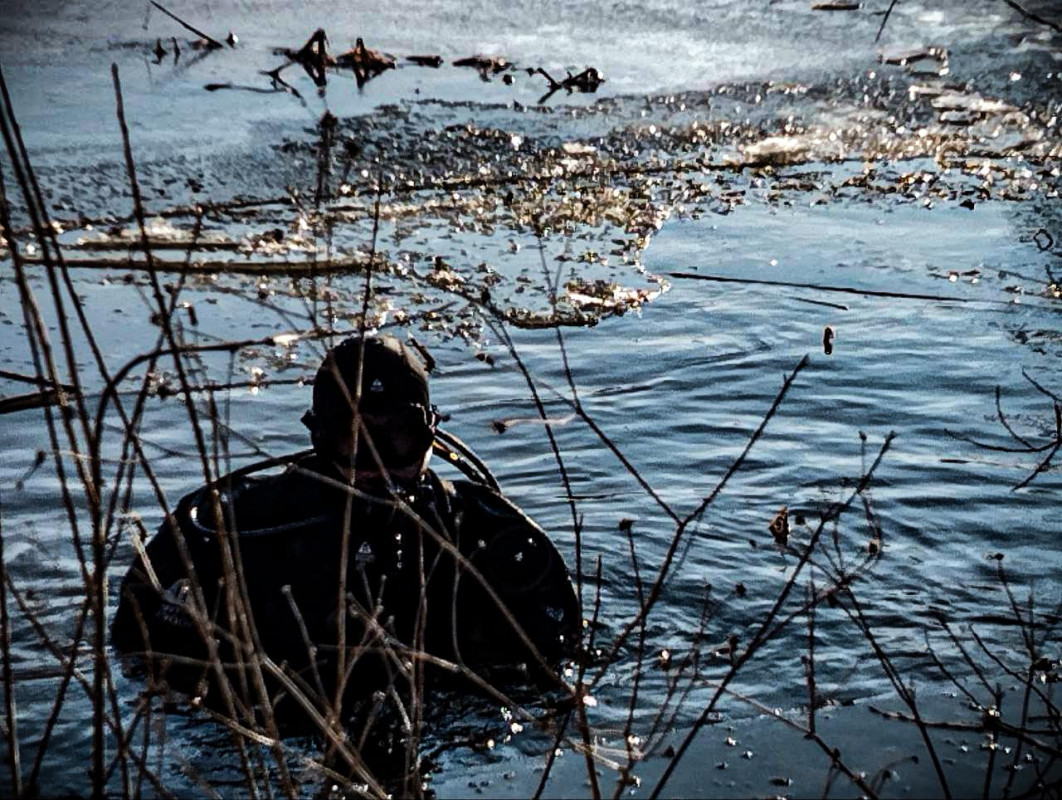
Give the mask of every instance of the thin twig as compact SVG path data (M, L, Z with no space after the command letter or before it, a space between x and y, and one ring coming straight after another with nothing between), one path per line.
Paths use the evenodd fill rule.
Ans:
M803 570L808 563L828 522L845 514L856 498L868 485L895 438L895 434L890 431L873 463L844 502L837 504L824 514L812 537L770 610L758 628L744 652L733 657L732 665L717 687L716 691L689 730L659 779L650 796L651 800L657 799L700 731L709 720L727 687L743 667L778 630L772 626L793 589ZM785 386L790 386L793 374Z
M1004 662L987 645L975 629L971 627L970 632L978 646L987 657L991 660L1006 674L1013 679L1022 683L1027 682L1027 677L1018 672ZM1048 694L1034 684L1030 687L1045 706L1054 722L1058 723L1060 718L1058 709L1054 707L1052 699Z
M991 791L992 781L998 747L998 739L995 731L989 731L989 736L987 744L989 753L985 770L985 775L982 796L982 800L987 800L991 795ZM1002 689L997 685L994 691L995 710L998 715L1002 716Z
M1042 17L1037 14L1026 9L1014 0L1003 0L1007 5L1018 12L1024 17L1039 24L1049 27L1059 33L1062 33L1062 25L1051 21Z
M752 449L762 436L767 426L778 410L797 377L809 363L809 357L805 355L784 382L782 387L741 453L733 462L712 490L691 513L679 522L651 588L641 610L624 628L613 644L604 666L599 670L592 683L596 684L604 676L605 670L633 632L649 614L662 593L680 543L690 524L698 520L719 495L730 479L741 468Z
M818 706L816 688L815 665L815 623L816 611L814 578L810 578L807 592L808 598L807 604L808 608L807 616L808 626L808 652L806 660L806 676L809 699L808 722L808 729L811 734L816 734L816 711Z
M205 481L211 484L211 471L205 438L193 400L185 364L179 355L179 344L156 273L148 236L144 209L134 163L117 64L112 64L117 116L122 135L125 163L133 198L134 214L137 221L156 307L168 347L174 354L174 364L182 391L184 403L192 428ZM220 501L220 492L216 489L210 494L213 501L213 516L219 527L217 541L225 574L235 579L225 581L226 601L225 606L230 614L230 630L239 631L240 638L257 651L261 650L252 616L248 613L235 614L236 606L246 609L250 607L240 561L232 549L238 547L238 538L233 531L226 531ZM211 655L211 665L220 682L224 699L230 714L236 716L235 699L217 653L217 643L209 629L205 611L208 606L201 587L194 578L195 571L182 534L174 529L172 535L188 575L192 578L193 598L192 617ZM255 687L266 710L266 727L273 733L275 727L259 661L251 658L249 665ZM276 755L282 782L289 795L294 796L296 792L281 755L277 750ZM243 755L242 744L237 744L249 791L253 792L253 776ZM236 658L243 659L243 647L236 647ZM247 672L241 665L238 674L242 681ZM234 617L238 618L240 625L236 626Z
M1014 439L1023 445L1028 449L1035 447L1026 439L1013 430L1008 421L1005 414L1002 409L1001 400L1001 387L997 384L995 391L995 400L997 415L1001 423Z
M988 694L992 694L992 687L982 667L976 663L970 654L954 632L946 619L941 616L938 621L947 634L957 650L958 649L964 660L974 674L976 675L982 686Z
M364 258L356 255L351 257L320 260L301 260L281 259L266 261L202 260L192 262L156 259L150 264L130 256L110 258L65 258L66 266L71 269L117 270L135 272L149 272L153 269L164 274L205 275L227 274L260 276L267 275L288 276L338 274L357 272L365 268ZM30 266L39 266L47 263L43 258L25 257L25 263Z
M546 762L541 776L535 792L532 796L532 800L540 800L552 771L552 768L557 756L560 745L564 739L566 730L572 715L571 710L563 716L563 720L558 728L546 757Z
M950 681L953 686L967 698L969 703L980 706L980 700L956 677L952 673L943 663L937 654L929 637L928 628L923 628L923 636L927 650L934 665L943 676Z
M0 493L0 655L3 661L2 666L6 721L4 732L6 738L8 766L10 773L12 797L19 798L22 794L22 784L20 750L18 735L18 721L14 691L15 684L11 656L11 631L7 603L7 571L4 556L3 507L2 490Z
M944 796L947 800L951 799L951 791L937 753L928 732L928 728L919 711L913 691L904 685L898 671L890 658L875 636L853 591L849 587L845 593L853 608L842 604L842 609L858 626L865 639L870 645L890 682L901 699L911 712L911 718L917 726L931 760Z
M593 800L600 800L601 796L595 761L596 747L592 739L587 717L587 708L584 679L584 668L581 664L575 689L576 715L578 719L589 783ZM591 620L590 635L587 645L588 652L593 653L595 636L601 608L602 560L599 554L596 564L595 584L596 588L594 609Z
M546 426L551 445L561 476L572 520L573 532L575 539L575 564L577 597L580 610L583 606L581 526L575 500L566 466L552 435L552 426L541 403L537 403L541 418ZM561 327L555 326L556 337L561 354L566 378L571 391L573 407L579 415L585 418L571 368L568 359L566 347ZM553 316L557 317L557 307L556 280L551 286L549 272L545 259L545 247L540 231L536 231L540 264L548 291L548 297ZM529 375L525 373L525 377L530 379Z
M188 30L207 42L211 48L218 49L224 48L222 44L212 37L191 25L171 12L155 0L150 0L152 5Z
M1048 389L1038 382L1023 368L1022 373L1023 377L1035 388L1043 394L1053 400L1055 404L1062 404L1062 397Z
M628 713L623 733L624 743L627 753L627 762L621 769L612 800L618 800L624 788L630 781L630 775L635 759L633 730L644 665L646 646L647 626L644 617L638 632L638 640L631 692L628 701ZM627 524L625 528L635 583L636 593L640 608L644 607L645 600L637 553L634 542L633 525Z
M773 718L787 726L804 734L805 738L814 742L831 760L831 768L846 776L865 793L866 798L877 798L878 794L871 786L867 784L863 773L856 772L847 766L841 758L841 751L835 747L831 747L813 730L790 719L776 709L771 708L756 700L733 689L720 686L720 684L709 682L709 686L725 690L727 694L755 708L763 714Z
M899 292L786 281L727 277L683 272L668 272L667 276L672 278L723 283L730 283L746 285L758 285L810 289L818 291L897 299L908 299L938 302L970 304L979 303L1009 306L1014 304L1008 301L946 296L920 293Z
M890 4L883 17L883 19L875 38L875 44L879 41L883 33L890 16L894 8L898 4L898 0L891 0Z
M912 723L926 729L946 730L973 733L984 733L987 727L982 723L969 723L949 721L928 721L915 716L893 711L885 711L868 704L868 709L882 718ZM1054 735L1055 731L1022 729L1003 722L997 719L993 723L999 733L1026 743L1055 758L1062 758L1062 750L1035 738L1034 735Z
M1062 446L1062 439L1059 439L1051 449L1045 458L1039 462L1035 469L1022 481L1012 487L1011 491L1017 491L1026 487L1039 475L1050 469L1052 460Z

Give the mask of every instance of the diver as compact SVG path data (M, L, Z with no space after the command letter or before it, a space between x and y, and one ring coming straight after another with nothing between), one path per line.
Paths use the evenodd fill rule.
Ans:
M241 469L185 496L138 555L124 580L111 631L115 648L167 668L167 682L183 691L202 691L219 659L228 674L239 673L257 650L301 681L300 685L329 696L341 679L345 688L362 694L380 689L417 653L479 673L496 668L551 665L578 644L582 614L564 561L543 530L500 494L495 480L463 442L437 427L441 417L430 401L427 370L416 352L392 337L354 336L328 352L313 382L312 409L302 419L311 432L312 450ZM470 477L449 482L427 467L434 451Z

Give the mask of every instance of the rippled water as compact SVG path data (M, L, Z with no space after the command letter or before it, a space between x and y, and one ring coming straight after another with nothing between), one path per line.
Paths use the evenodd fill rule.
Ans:
M60 218L129 213L108 73L111 60L121 71L141 173L153 212L187 202L199 182L198 200L282 196L289 183L312 192L316 122L326 106L369 156L381 153L398 172L424 149L459 172L482 160L520 169L543 152L577 141L639 167L698 157L692 123L730 124L713 130L700 199L692 182L615 185L646 192L658 217L645 242L603 264L595 257L640 234L599 220L548 236L544 253L570 277L602 276L624 287L670 287L650 302L591 326L564 329L572 376L585 409L666 503L685 516L725 474L805 353L811 357L751 454L688 537L648 629L648 659L693 649L707 587L715 604L704 634L707 650L750 636L796 564L772 546L768 525L781 506L810 519L851 490L891 432L896 437L870 485L868 512L857 505L838 525L838 550L854 564L879 537L883 554L857 591L881 641L930 698L952 688L928 667L925 633L942 616L958 629L973 625L992 651L1020 661L1020 637L997 577L999 552L1018 598L1033 594L1049 625L1060 595L1056 469L1012 492L1036 467L1037 455L991 451L968 440L1007 448L1015 443L997 417L995 387L1010 426L1037 445L1052 441L1053 404L1024 375L1059 393L1059 300L1046 289L1062 264L1037 230L1062 236L1057 209L1057 128L1045 118L1059 106L1058 43L998 3L899 4L885 38L890 47L942 44L951 49L950 76L916 75L877 64L873 42L883 8L851 14L810 13L805 2L620 5L604 12L591 4L391 4L374 10L312 2L299 10L257 1L182 5L181 12L219 34L237 30L242 48L178 66L151 63L153 39L179 33L160 16L114 2L17 7L0 34L0 59L32 154ZM890 114L936 115L928 106L903 106L907 85L939 80L1043 112L1044 151L991 151L1000 178L986 196L962 194L980 181L975 169L953 169L941 197L914 191L904 173L937 172L931 153L879 162L878 185L854 184L868 155L859 145L830 159L821 140L792 164L765 171L726 167L726 158L780 129L789 114L803 131L832 126L868 143L885 128L905 148L937 134L896 133ZM443 309L439 323L415 326L439 362L433 398L495 472L508 495L545 527L574 565L573 524L557 468L522 376L492 331L465 343ZM573 418L554 427L583 523L584 612L591 615L595 559L601 558L599 645L607 647L639 607L621 520L631 519L642 575L655 574L675 527L588 426ZM0 417L4 558L43 625L64 642L83 590L53 470L31 470L37 450L50 448L36 411ZM332 82L324 99L297 82L308 100L200 88L217 80L260 86L274 46L296 46L320 23L341 50L354 35L394 52L493 53L558 72L594 64L609 80L597 95L559 96L535 112L542 83L519 72L513 86L453 70L398 69L364 87ZM390 219L380 237L389 257L416 265L438 255L460 272L489 261L507 281L509 303L542 303L537 241L499 212L488 230L421 208L408 226ZM442 796L532 792L548 738L530 730L503 744L504 723L494 707L457 700L439 713L429 746L464 737L498 746L443 751L433 784ZM287 281L193 280L184 295L198 315L190 337L256 338L290 330L292 319L254 304L259 290L288 315L306 311ZM229 394L235 463L302 448L306 386L277 385ZM156 335L139 288L116 271L79 270L74 275L107 358L116 365L152 346ZM892 691L866 644L839 610L822 607L816 624L821 691L840 702L864 702ZM171 398L149 402L143 436L170 502L202 481L183 408ZM743 670L736 688L771 708L802 708L806 631L799 621ZM24 616L15 615L13 636L20 733L31 752L52 706L58 674ZM44 792L84 791L92 706L75 686L61 716L43 773ZM170 780L190 790L189 763L222 786L233 768L222 733L197 718L169 717ZM554 331L512 329L518 351L542 386L548 415L562 421L570 394ZM618 746L638 658L629 645L599 685L590 720L603 745ZM263 368L270 379L312 375L322 347L306 343L292 349L260 347L234 365L237 378ZM31 373L15 286L7 276L0 283L0 369ZM634 730L645 733L667 692L668 670L646 668ZM692 758L680 769L673 791L724 795L736 786L702 780L705 764ZM218 215L207 226L233 238L262 227L270 218ZM570 749L550 789L563 796L585 790ZM681 737L712 692L699 682L674 724ZM137 483L135 505L150 530L162 519L148 485ZM360 302L360 277L334 278L337 309ZM365 214L336 231L336 247L367 242ZM764 98L769 80L805 83L800 94ZM123 544L111 570L112 595L133 554ZM400 278L383 281L396 292L388 320L410 300ZM230 365L220 358L204 363L205 375L224 382ZM140 686L119 675L120 702L130 707ZM758 712L729 700L723 707L730 723ZM720 679L729 663L721 657L704 666L707 679ZM479 130L442 141L440 132L470 123ZM822 352L825 326L836 331L832 355ZM500 148L490 151L482 131L501 131ZM380 103L396 103L387 116L368 116ZM777 791L761 780L749 793Z

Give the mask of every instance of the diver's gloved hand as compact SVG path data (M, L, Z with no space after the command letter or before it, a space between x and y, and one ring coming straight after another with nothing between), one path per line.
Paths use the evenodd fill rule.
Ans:
M188 579L184 578L176 582L171 586L163 591L160 597L160 605L155 616L157 622L177 628L186 629L191 629L195 627L189 608L191 593L191 585Z

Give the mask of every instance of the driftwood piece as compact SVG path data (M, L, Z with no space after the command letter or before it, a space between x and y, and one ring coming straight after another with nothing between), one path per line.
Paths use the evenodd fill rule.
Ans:
M244 91L259 94L281 94L289 91L302 99L295 91L275 86L267 89L263 87L238 84L230 82L222 82L220 83L209 83L204 85L204 89L209 92L213 92L221 90L229 90Z

